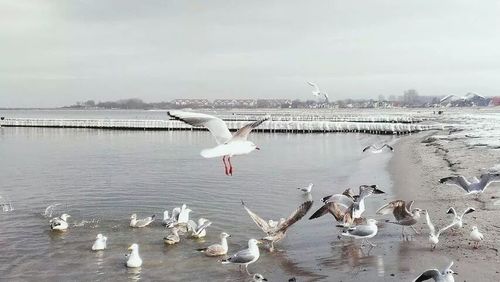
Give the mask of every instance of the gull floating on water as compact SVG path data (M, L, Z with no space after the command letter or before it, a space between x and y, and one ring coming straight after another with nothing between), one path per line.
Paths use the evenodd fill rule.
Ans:
M324 205L313 214L309 219L314 219L322 216L328 213L332 214L338 222L340 222L346 227L350 226L358 219L359 219L365 210L365 199L373 194L381 194L385 193L375 185L361 185L359 188L359 195L354 195L351 189L345 190L343 194L337 194L329 196L323 198Z
M167 227L172 227L177 223L181 209L180 207L176 207L172 210L172 214L169 218L169 213L166 209L164 212L164 214L162 224Z
M224 232L223 231L220 235L221 243L219 244L213 244L205 248L197 249L197 251L203 252L207 256L219 256L226 255L228 250L228 247L227 238L232 236Z
M154 221L155 217L155 215L153 215L150 217L149 217L142 219L137 219L137 215L136 214L132 214L130 218L131 219L130 223L130 227L139 228L145 227L152 223Z
M389 223L397 224L402 226L402 236L404 239L405 235L404 230L405 226L409 226L413 229L416 234L420 233L415 229L413 225L417 223L420 218L420 214L423 210L419 208L412 209L412 204L413 206L414 201L406 202L402 200L395 200L381 207L376 213L379 214L384 215L392 213L397 221Z
M128 259L126 263L126 266L130 268L137 268L142 266L142 260L140 256L139 255L139 245L135 243L128 248L128 249L130 252L129 256L128 254Z
M287 230L295 223L301 219L309 210L312 207L313 201L307 201L301 204L287 219L281 218L278 222L271 220L267 221L263 219L253 212L247 207L243 201L242 202L243 206L249 215L259 228L268 235L260 239L270 243L270 251L273 252L274 250L274 243L278 242L283 239L286 235Z
M198 223L197 225L193 220L189 220L187 225L188 231L189 232L191 232L191 236L195 238L202 238L206 236L206 228L210 226L212 222L204 218L199 218Z
M189 215L192 210L188 208L187 208L186 204L183 204L181 207L180 212L179 214L177 223L180 224L187 224L189 220Z
M51 229L51 230L66 231L68 227L67 219L72 216L67 214L63 214L59 217L54 218L49 221Z
M180 242L180 237L178 233L178 229L177 227L173 227L171 230L171 234L163 238L165 244L172 245L177 243Z
M298 189L304 193L311 193L312 189L314 185L315 184L311 183L306 187L300 188L296 188Z
M221 119L210 115L198 113L179 111L169 111L168 115L173 118L184 122L193 126L202 126L207 128L215 138L218 146L208 149L201 150L201 155L205 158L223 157L223 161L226 175L232 175L233 169L231 162L231 156L248 154L255 150L261 150L252 142L247 140L249 133L255 128L271 117L266 116L254 122L252 122L246 125L233 134L231 134L225 122Z
M102 235L103 234L98 234L96 237L96 239L91 249L95 251L102 250L106 249L107 245L107 237Z
M453 275L459 274L450 269L452 268L453 262L451 262L444 270L440 271L437 269L431 269L427 270L420 275L419 277L414 280L414 282L418 282L427 280L432 279L437 282L453 282L455 281Z
M384 145L380 147L376 147L376 145L372 145L368 146L363 149L363 152L365 152L369 150L369 152L374 153L381 153L386 146L390 151L394 152L394 148L387 144L384 144Z
M469 194L483 193L486 188L493 182L500 182L500 173L484 173L486 174L481 174L479 179L475 176L468 180L463 175L447 177L440 179L440 183L449 185L453 185L457 186L461 188Z
M249 271L248 270L248 265L253 263L259 259L260 253L257 244L261 243L261 242L255 239L250 239L248 242L248 248L243 250L239 251L228 258L221 261L223 265L224 264L239 264L240 266L240 271L243 264L245 267L245 269L248 275L251 275Z
M453 207L450 207L448 211L447 210L447 214L451 214L451 212L454 216L453 222L453 226L457 226L458 228L462 228L463 224L463 219L464 215L474 212L476 210L472 207L467 207L461 215L458 215Z
M429 213L426 209L425 213L427 225L429 229L429 237L428 239L431 244L431 250L435 249L439 241L439 236L445 231L455 225L455 223L452 223L448 225L443 228L438 230L438 232L436 232L435 228L430 218Z
M479 243L484 239L484 235L478 230L477 226L473 226L470 235L471 240L474 241L474 248L478 248L479 247Z
M255 274L254 274L251 281L254 282L269 281L265 278L264 277L264 276L258 273L257 273Z
M374 244L367 240L373 238L377 233L378 232L377 221L373 219L367 219L367 224L357 225L353 227L351 227L347 229L341 234L342 236L351 237L357 239L363 239L363 242L369 243L368 244L373 247L377 245Z

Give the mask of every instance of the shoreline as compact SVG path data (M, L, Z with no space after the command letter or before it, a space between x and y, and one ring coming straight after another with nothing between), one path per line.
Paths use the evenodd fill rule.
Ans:
M487 169L497 165L500 158L500 150L493 150L483 147L470 147L460 140L450 142L434 141L428 141L428 137L438 134L449 134L445 131L428 131L401 138L394 146L395 152L387 167L392 179L394 192L393 199L401 199L406 201L415 200L414 208L429 209L430 216L437 230L452 222L452 216L445 213L449 207L454 207L459 214L468 206L474 207L476 211L464 217L464 226L461 230L455 231L449 230L441 235L439 244L435 250L431 252L427 237L429 235L424 213L416 227L421 234L415 236L413 240L409 242L399 241L400 247L406 249L404 256L408 256L409 263L407 272L401 274L400 280L413 280L425 270L434 268L443 269L451 260L455 263L452 269L459 274L456 278L457 281L500 281L500 271L499 242L495 240L500 234L500 206L493 206L494 199L500 196L500 192L496 188L500 187L499 183L493 183L481 196L479 201L472 196L467 196L456 187L440 184L439 179L453 174L478 175ZM475 224L485 236L485 240L480 244L479 249L473 249L469 239L469 233Z

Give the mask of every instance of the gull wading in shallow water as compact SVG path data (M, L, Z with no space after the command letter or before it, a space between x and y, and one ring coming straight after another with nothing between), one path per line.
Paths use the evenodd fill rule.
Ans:
M376 147L375 145L371 145L364 148L363 151L364 152L369 151L367 152L376 153L380 153L382 152L384 148L388 148L392 153L394 150L395 149L387 144L384 144L384 145L380 147Z
M440 271L436 269L431 269L424 272L418 277L412 282L414 282L427 281L425 280L433 279L437 282L453 282L455 281L453 275L457 275L459 274L450 269L453 265L453 261L442 271Z
M199 218L198 223L197 225L193 220L189 220L187 224L187 231L190 232L191 237L196 238L202 238L206 236L206 228L210 226L212 222L204 218Z
M440 183L449 185L453 185L459 187L469 194L476 194L483 193L486 188L493 182L500 182L500 173L487 173L480 175L480 178L474 177L468 180L463 175L447 177L440 179Z
M287 219L281 218L278 222L271 220L267 221L263 219L246 207L245 203L242 201L243 206L249 215L256 224L260 229L268 235L260 239L270 243L270 251L273 252L274 250L274 243L278 242L283 239L286 235L287 230L295 223L301 219L309 210L312 207L313 201L307 201L300 205Z
M224 232L223 231L220 235L221 243L219 244L213 244L205 248L197 249L197 251L203 252L207 256L219 256L226 255L228 250L228 247L227 238L232 236Z
M231 134L226 124L222 119L207 114L179 111L169 111L168 115L173 118L184 122L193 126L202 126L208 129L214 137L218 145L212 148L202 150L201 155L205 158L224 157L222 158L225 168L225 175L232 175L233 171L233 167L231 163L231 157L238 155L243 155L248 154L255 150L261 150L252 142L247 140L249 133L255 128L270 118L270 116L266 116L254 122L252 122L246 125L233 134Z
M248 265L253 263L259 259L260 255L259 249L257 245L261 243L261 242L255 239L250 239L248 242L248 248L240 251L236 253L228 258L221 261L222 264L240 264L240 271L243 264L245 267L245 269L248 275L251 275L248 269Z
M415 229L413 225L417 223L420 218L420 214L423 210L419 208L412 209L412 204L413 206L414 201L406 202L402 200L395 200L381 207L376 213L379 214L384 215L392 213L397 221L393 222L387 221L390 223L397 224L402 226L402 236L404 239L405 235L404 230L405 226L409 226L413 229L416 234L420 233Z
M369 243L368 244L373 247L377 245L374 244L367 240L373 238L377 233L378 232L377 221L373 219L367 219L367 224L357 225L353 227L351 227L347 229L341 234L342 236L351 237L357 239L363 239L363 242Z
M429 214L427 210L425 210L425 213L427 225L429 229L429 237L428 239L431 244L431 250L435 249L439 241L439 236L445 231L455 225L455 223L453 222L436 232L435 228L430 218Z

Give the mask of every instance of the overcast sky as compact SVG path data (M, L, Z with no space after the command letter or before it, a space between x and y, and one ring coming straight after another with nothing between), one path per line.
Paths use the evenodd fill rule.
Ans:
M411 1L350 0L340 1L198 1L183 0L175 1L74 0L46 1L0 0L0 107L41 107L62 106L89 99L100 101L137 97L149 102L170 100L176 98L313 98L306 80L318 83L333 99L376 97L380 95L401 95L405 89L414 88L422 95L464 94L471 90L487 96L500 95L500 1L419 0Z

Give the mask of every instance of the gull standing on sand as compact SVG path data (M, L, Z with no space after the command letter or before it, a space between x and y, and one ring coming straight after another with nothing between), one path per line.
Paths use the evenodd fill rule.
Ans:
M306 187L300 188L296 188L298 189L302 192L306 194L309 193L311 193L312 189L314 185L315 184L311 183Z
M51 230L64 231L65 231L68 229L68 225L67 220L71 216L67 214L63 214L59 217L54 218L49 221Z
M209 257L215 256L219 256L226 255L228 250L228 247L227 238L232 236L224 232L223 231L220 235L221 243L219 244L213 244L205 248L197 249L197 251L203 252L207 256L211 256Z
M96 237L96 239L91 249L95 251L102 250L106 249L107 245L107 237L102 235L103 234L98 234Z
M180 242L180 237L178 233L178 229L177 227L173 227L171 230L171 234L163 238L165 244L172 245L177 243Z
M468 180L463 175L447 177L440 179L440 183L449 185L453 185L457 186L461 188L469 194L476 194L483 193L486 188L493 182L500 182L500 173L486 173L480 175L479 180L476 176Z
M369 152L374 153L381 153L386 146L392 153L394 150L394 148L387 144L382 145L384 146L378 147L376 145L372 145L368 146L363 149L363 152L365 152L369 150Z
M266 116L254 122L252 122L246 125L233 134L231 134L225 122L221 119L210 115L198 113L179 111L169 111L168 115L173 118L184 122L193 126L202 126L207 128L212 134L216 140L218 146L208 149L201 150L201 155L205 158L224 157L222 158L225 168L225 175L232 175L233 169L231 162L231 156L248 154L255 150L261 150L252 142L247 140L249 133L255 128L270 118L270 116Z
M445 231L450 228L454 226L455 224L454 222L448 225L436 232L435 228L430 218L429 213L426 209L425 213L427 225L429 229L429 241L431 244L431 250L435 249L439 241L439 236Z
M413 206L414 201L406 202L402 200L395 200L383 206L377 210L376 214L384 215L392 213L397 221L393 222L387 221L391 223L397 224L402 226L402 236L404 240L405 235L404 230L405 226L409 226L413 229L416 234L420 234L413 225L417 223L420 218L420 214L423 210L419 208L412 209L412 204Z
M192 237L197 238L202 238L206 236L206 228L210 226L212 222L204 218L199 218L198 220L198 224L196 224L193 220L189 220L187 225L188 231L189 232L190 232Z
M458 215L453 207L450 207L448 211L447 210L447 214L451 214L451 212L454 216L453 222L453 226L457 226L458 228L462 228L463 224L463 219L464 215L474 212L476 210L472 207L467 207L461 215Z
M137 268L142 266L142 260L140 256L139 255L139 245L135 243L128 248L128 249L130 252L129 256L128 254L128 259L126 263L126 266L130 268Z
M427 280L432 279L437 282L453 282L455 281L453 275L459 274L450 269L453 265L453 260L444 270L440 271L436 269L431 269L427 270L414 280L413 282L418 282Z
M352 190L348 189L342 194L337 194L329 196L323 198L324 205L313 214L309 219L314 219L322 216L328 213L332 214L338 222L340 222L346 227L351 226L356 220L360 218L365 210L365 199L373 194L385 194L382 190L378 189L377 185L361 185L359 188L359 195L353 195Z
M268 235L260 239L270 243L270 247L269 251L274 252L274 243L278 242L283 239L286 235L287 230L295 223L301 219L310 209L312 207L313 201L307 201L303 203L286 219L282 218L277 222L271 220L267 221L263 219L253 212L247 207L243 201L242 202L243 206L249 215L259 228Z
M137 219L137 215L136 214L132 214L130 218L130 227L139 228L145 227L152 223L154 221L155 217L155 215L153 215L150 217L149 217L142 219Z
M249 271L248 270L248 265L253 263L259 259L260 253L257 244L261 243L261 242L255 239L250 239L248 242L248 248L240 251L236 253L228 258L221 261L222 264L239 264L240 268L240 272L243 264L248 275L251 275Z
M373 219L367 219L367 224L359 225L354 226L347 229L342 233L341 234L342 236L351 237L357 239L363 239L363 242L365 242L370 245L370 246L375 247L376 245L367 240L373 238L377 233L378 232L377 221Z
M478 230L477 226L473 226L470 235L471 240L474 241L474 247L476 250L479 246L479 243L484 239L484 235Z

